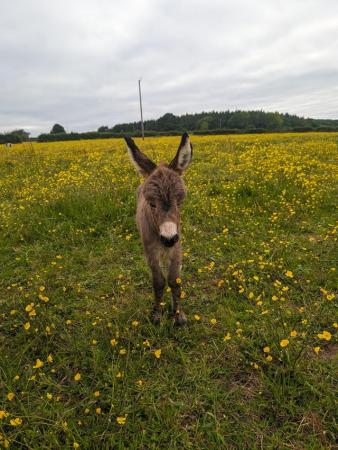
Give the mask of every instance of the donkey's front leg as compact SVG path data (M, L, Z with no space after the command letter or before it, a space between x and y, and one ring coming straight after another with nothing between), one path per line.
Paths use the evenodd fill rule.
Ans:
M181 258L180 253L180 248L174 253L169 265L168 280L168 284L171 289L172 293L172 312L174 316L175 320L175 324L181 326L187 324L187 319L185 314L182 309L181 304L181 289L180 284L176 281L179 277L180 273Z
M152 279L154 294L154 304L152 313L151 318L153 323L157 325L160 321L162 314L162 309L161 302L163 295L165 284L165 279L162 273L159 263L156 259L150 259L149 263L152 273Z

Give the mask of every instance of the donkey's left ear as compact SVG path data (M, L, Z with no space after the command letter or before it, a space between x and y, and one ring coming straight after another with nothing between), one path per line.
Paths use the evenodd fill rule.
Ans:
M189 135L185 132L182 136L180 145L177 152L175 157L169 165L169 168L176 171L181 175L186 170L190 163L192 158L192 146L190 142Z

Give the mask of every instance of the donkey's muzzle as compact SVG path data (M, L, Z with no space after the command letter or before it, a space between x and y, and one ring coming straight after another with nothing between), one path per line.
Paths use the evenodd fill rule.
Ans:
M175 235L169 238L166 237L162 235L160 235L160 239L162 244L167 247L170 247L174 246L179 239L179 238L178 234L175 234Z

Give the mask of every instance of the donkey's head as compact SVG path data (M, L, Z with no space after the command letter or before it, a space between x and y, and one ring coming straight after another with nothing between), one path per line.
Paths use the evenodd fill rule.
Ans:
M142 192L145 198L146 202L145 206L147 215L149 215L163 245L171 248L179 239L180 208L183 202L185 196L186 190L182 177L183 173L189 165L192 158L192 146L190 142L188 134L184 133L175 157L169 164L162 163L158 166L139 150L133 140L129 137L125 138L131 160L139 172L146 178L142 188Z

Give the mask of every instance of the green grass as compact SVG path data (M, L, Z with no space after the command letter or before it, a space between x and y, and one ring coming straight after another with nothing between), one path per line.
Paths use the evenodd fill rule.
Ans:
M190 321L186 328L176 328L166 315L158 328L149 321L152 300L151 283L134 222L136 177L121 141L34 144L34 149L19 145L0 153L0 412L0 445L16 449L61 449L79 446L83 449L326 449L335 447L336 381L335 301L337 297L337 170L337 134L315 134L193 138L195 158L185 177L189 191L183 212L183 270L184 308ZM177 138L147 139L144 150L158 161L174 154ZM269 345L273 361L267 361L263 348ZM330 341L317 337L324 331L330 332ZM290 340L286 348L279 346L282 339ZM18 418L23 422L15 427L10 421ZM117 417L126 417L125 424L118 424ZM33 368L39 358L44 364L39 368ZM8 392L16 394L11 401L7 397ZM28 315L30 303L35 315ZM73 377L78 373L82 375L78 382ZM171 294L165 293L167 305ZM154 352L161 349L160 359Z

